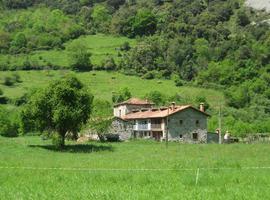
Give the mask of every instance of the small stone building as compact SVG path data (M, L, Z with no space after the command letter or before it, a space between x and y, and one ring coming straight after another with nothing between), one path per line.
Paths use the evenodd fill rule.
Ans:
M194 143L207 143L207 120L208 114L204 112L204 107L202 103L200 106L200 110L190 105L184 105L178 106L173 103L171 106L158 108L154 108L154 104L146 100L142 100L135 98L129 100L116 105L114 108L114 114L115 118L112 124L111 133L119 134L121 139L125 140L131 138L152 138L160 141L165 140L167 136L169 141L180 141Z

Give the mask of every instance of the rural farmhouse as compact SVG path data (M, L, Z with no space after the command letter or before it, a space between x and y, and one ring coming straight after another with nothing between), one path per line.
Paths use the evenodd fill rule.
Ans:
M155 108L153 103L148 101L135 98L132 98L114 106L114 118L110 133L119 134L121 139L138 138L153 138L160 141L165 140L167 132L168 134L168 140L173 141L179 141L197 143L207 143L207 117L209 116L204 110L204 105L200 103L200 110L190 105L183 105L179 106L174 103L167 107Z

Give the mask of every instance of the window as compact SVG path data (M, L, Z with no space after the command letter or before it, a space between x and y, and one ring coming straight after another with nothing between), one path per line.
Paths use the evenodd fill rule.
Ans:
M180 139L183 139L183 135L181 133L179 136Z
M121 117L121 110L119 110L119 117Z
M196 125L198 128L199 124L199 120L196 120Z
M183 124L183 120L180 120L179 123L181 126Z
M192 138L193 136L193 140L198 140L198 133L193 133Z

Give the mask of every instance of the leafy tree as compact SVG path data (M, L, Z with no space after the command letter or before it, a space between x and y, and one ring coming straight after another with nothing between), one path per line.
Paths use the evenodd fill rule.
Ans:
M15 53L19 51L24 47L26 47L27 43L27 40L25 35L23 34L25 33L17 33L15 37L11 43L11 46L15 49Z
M68 51L70 56L71 69L75 71L88 71L92 69L92 66L90 58L91 57L91 53L89 53L87 47L81 42L74 42L68 47Z
M117 92L112 95L112 99L113 103L117 103L122 102L131 98L132 94L131 96L131 93L128 88L125 88L121 89L121 90Z
M10 34L4 31L0 31L0 52L5 53L6 53L9 48L10 44L10 40L11 40Z
M82 125L86 123L90 116L91 110L91 105L93 100L93 96L87 92L83 85L77 78L73 77L68 77L61 80L55 81L50 84L46 89L38 92L32 96L28 103L23 110L21 114L22 122L22 131L24 132L31 131L31 129L35 129L41 131L45 131L45 130L53 132L54 131L59 135L60 141L59 140L60 147L63 147L65 143L65 137L68 132L77 133L80 129Z
M18 131L19 125L18 125L16 117L15 118L11 115L9 111L4 108L5 107L0 106L0 135L6 137L17 137L18 135Z
M116 70L117 65L116 64L113 58L114 57L110 57L106 58L103 62L102 65L104 69L109 71L114 70Z
M156 104L154 105L162 106L160 105L165 105L166 101L166 96L160 92L158 91L152 91L148 93L147 93L144 98L149 100L153 102L154 103Z
M26 8L33 5L34 1L32 0L2 0L3 5L8 8L13 9Z
M111 14L110 16L109 11L105 6L101 4L98 4L94 6L91 16L93 20L94 24L95 27L100 31L107 32L111 18Z
M239 11L237 14L237 20L236 18L238 25L243 26L245 26L249 24L250 22L248 15L244 12L246 11Z
M133 36L138 35L140 36L145 35L151 35L155 33L156 29L157 22L155 16L150 10L144 9L139 9L135 17L131 19L131 24L133 32Z

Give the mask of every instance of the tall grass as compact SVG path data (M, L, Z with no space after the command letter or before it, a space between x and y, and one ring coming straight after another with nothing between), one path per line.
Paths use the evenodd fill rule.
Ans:
M270 184L270 176L269 169L253 170L245 170L241 167L250 166L270 166L268 145L263 144L249 145L240 144L232 145L185 145L177 143L170 143L167 150L164 143L141 141L133 141L121 143L104 144L96 143L88 143L81 146L85 151L79 151L78 144L69 143L68 151L58 152L48 149L50 141L42 141L37 137L22 137L14 139L0 138L0 150L1 154L0 167L5 166L48 168L63 168L116 169L181 169L186 168L195 170L183 171L130 171L126 170L110 171L60 170L54 170L0 169L0 196L4 199L266 199L270 194L268 188ZM231 167L231 170L200 170L199 178L196 186L196 171L198 167L203 168L218 168ZM93 149L95 145L95 151L86 150L85 146ZM100 146L107 147L101 150ZM75 144L77 149L73 151Z

